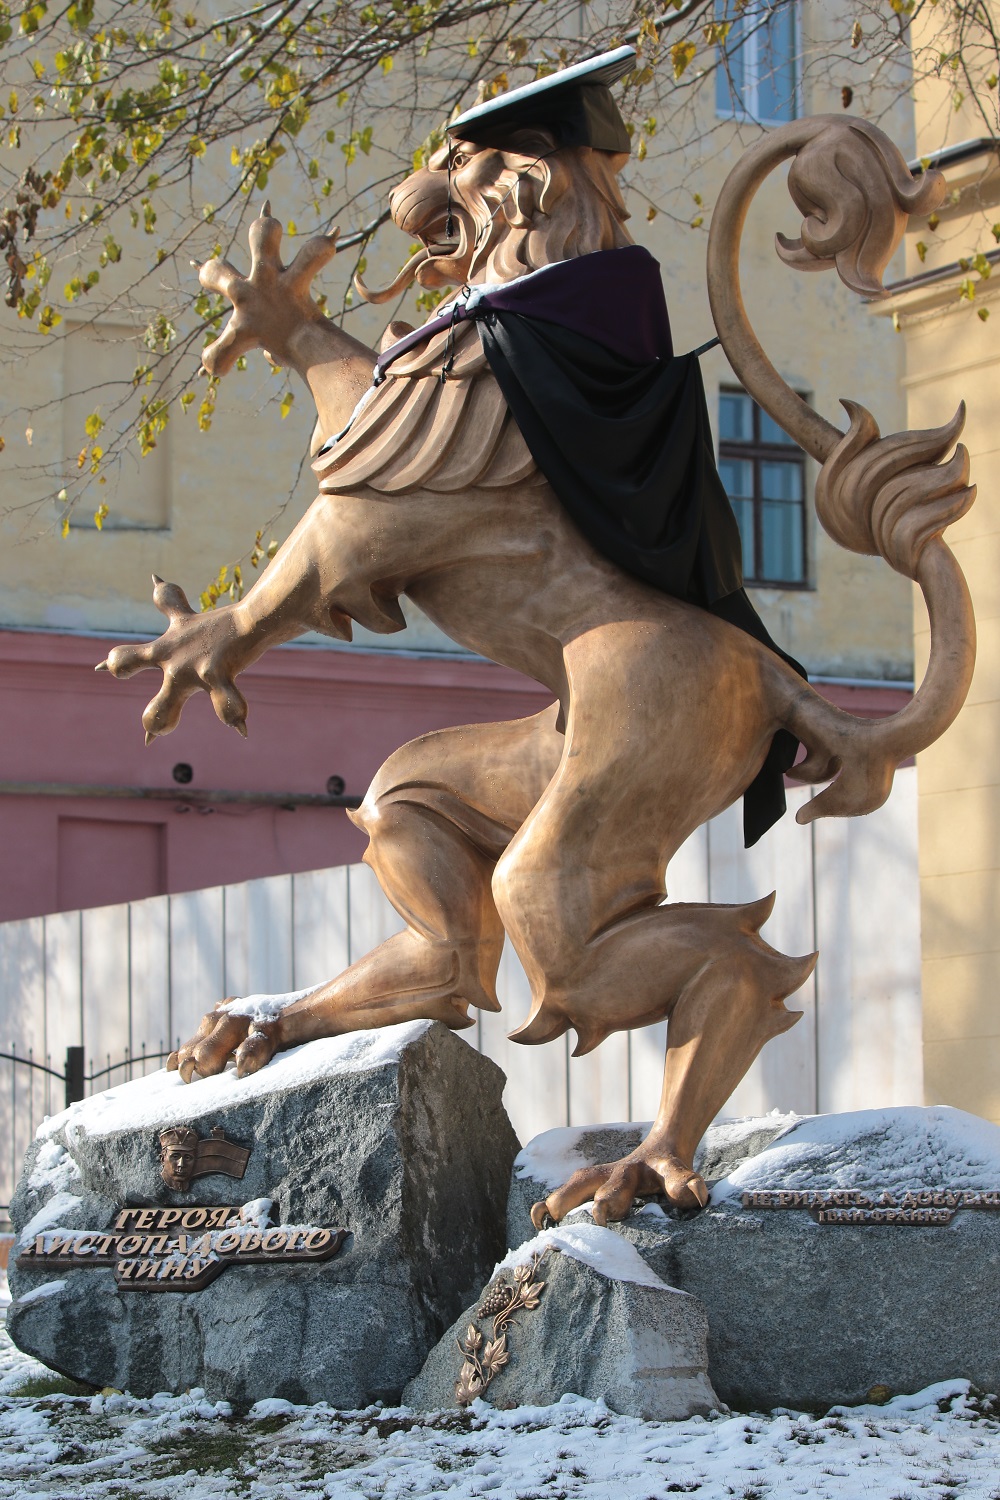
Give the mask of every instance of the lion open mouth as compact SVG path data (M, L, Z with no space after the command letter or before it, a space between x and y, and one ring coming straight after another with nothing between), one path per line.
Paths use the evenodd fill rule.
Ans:
M452 212L450 227L448 212L438 211L419 226L411 226L404 215L398 226L421 241L421 248L415 251L387 287L377 290L367 288L359 275L354 277L355 288L367 303L382 304L405 292L418 277L421 268L433 260L451 258L462 260L468 242L465 227L461 217ZM451 235L446 234L449 227L454 231Z

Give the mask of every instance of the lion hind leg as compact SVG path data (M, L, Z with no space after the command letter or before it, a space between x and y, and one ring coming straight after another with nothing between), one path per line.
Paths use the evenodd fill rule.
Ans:
M775 897L772 893L753 902L737 905L652 904L610 925L577 952L563 970L547 964L539 951L521 954L532 983L533 1003L528 1019L509 1036L520 1044L535 1045L557 1038L572 1025L578 1036L573 1056L585 1056L614 1031L635 1029L670 1018L686 986L700 971L728 954L744 955L747 961L766 961L778 987L787 982L786 995L802 984L800 965L816 961L785 958L760 938L759 931L773 911Z
M660 1107L649 1134L632 1153L618 1161L583 1168L532 1209L533 1222L541 1228L546 1215L557 1221L580 1204L593 1200L593 1218L600 1224L627 1216L636 1197L663 1194L674 1207L691 1211L708 1204L708 1188L693 1166L694 1154L701 1137L766 1042L793 1027L803 1013L789 1011L782 1002L808 978L815 965L817 954L792 959L777 953L757 937L756 952L734 953L706 964L690 981L677 999L670 1019Z

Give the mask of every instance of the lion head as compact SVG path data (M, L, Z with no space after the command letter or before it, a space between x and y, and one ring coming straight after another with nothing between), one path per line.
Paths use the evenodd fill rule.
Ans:
M427 288L511 280L552 263L633 243L624 226L628 215L616 177L629 157L586 147L559 148L552 134L539 128L515 132L504 149L455 140L438 151L424 168L415 171L392 191L389 206L394 223L421 245L388 288L373 292L357 281L358 290L368 302L381 303L398 295L415 281Z

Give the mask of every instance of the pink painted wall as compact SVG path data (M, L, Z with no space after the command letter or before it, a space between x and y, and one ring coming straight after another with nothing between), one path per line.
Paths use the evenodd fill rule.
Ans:
M92 671L110 643L97 637L0 630L0 781L175 788L179 800L154 803L89 798L0 795L0 921L356 861L364 852L365 840L339 808L283 809L222 805L210 810L188 807L170 772L179 761L194 767L191 789L323 793L330 775L342 776L348 793L362 796L382 760L406 740L438 727L519 717L536 712L550 700L544 688L508 670L481 660L297 648L274 650L241 679L250 708L248 741L220 725L202 694L188 703L179 729L146 750L139 718L159 679L152 672L122 683ZM822 692L861 715L891 712L909 696L903 689L825 687Z
M188 762L195 770L191 788L323 794L329 775L342 776L348 793L363 795L376 769L395 748L420 733L449 725L517 717L536 712L550 700L545 690L508 670L477 660L293 648L274 650L240 679L250 706L248 741L221 725L202 694L187 703L179 729L145 749L139 715L159 682L154 672L121 683L92 670L111 644L96 637L0 631L0 780L175 788L178 803L0 795L0 921L348 862L359 860L367 842L339 808L278 809L223 805L209 811L185 807L171 773L175 762Z

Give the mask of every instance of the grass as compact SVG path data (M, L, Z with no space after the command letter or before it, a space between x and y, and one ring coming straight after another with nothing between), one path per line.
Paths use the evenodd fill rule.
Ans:
M147 1451L168 1461L170 1467L161 1471L161 1478L170 1472L180 1474L193 1469L199 1474L212 1473L238 1472L251 1457L256 1434L244 1428L219 1430L216 1425L213 1430L190 1428L163 1441L147 1444Z
M71 1378L53 1372L45 1375L29 1377L19 1385L5 1393L6 1398L42 1398L56 1395L83 1396L92 1396L95 1392L95 1387L75 1381Z

